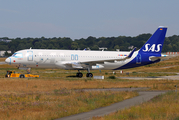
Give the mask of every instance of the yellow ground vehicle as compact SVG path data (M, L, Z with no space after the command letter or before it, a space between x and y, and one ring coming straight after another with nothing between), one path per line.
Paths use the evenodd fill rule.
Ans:
M35 75L29 74L15 73L15 71L7 71L7 75L6 73L5 77L14 77L21 78L25 78L28 77L26 78L31 77L40 77L40 75Z

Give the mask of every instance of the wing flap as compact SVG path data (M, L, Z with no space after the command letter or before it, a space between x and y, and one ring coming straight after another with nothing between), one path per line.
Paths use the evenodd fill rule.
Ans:
M66 61L61 63L62 64L69 67L76 69L83 69L88 67L88 65L79 63L78 61L74 62L69 61Z

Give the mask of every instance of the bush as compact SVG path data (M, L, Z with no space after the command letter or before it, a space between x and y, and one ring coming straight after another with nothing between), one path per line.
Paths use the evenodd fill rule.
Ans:
M114 76L109 76L109 79L116 79L116 77Z

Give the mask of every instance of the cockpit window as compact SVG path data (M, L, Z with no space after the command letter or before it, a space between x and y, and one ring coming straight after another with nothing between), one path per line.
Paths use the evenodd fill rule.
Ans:
M15 53L11 56L13 57L18 58L23 58L23 57L22 53Z

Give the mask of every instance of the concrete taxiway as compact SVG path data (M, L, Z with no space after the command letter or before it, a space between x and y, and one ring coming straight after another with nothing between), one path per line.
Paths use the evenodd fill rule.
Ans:
M176 74L178 75L167 76L163 76L149 77L117 77L120 79L124 79L137 80L179 80L179 73Z
M0 65L5 64L7 63L4 62L0 62Z
M117 88L115 90L115 88L113 89L84 89L87 91L91 90L94 91L94 90L101 91L107 90L114 91L112 90L116 91L139 91L138 93L139 93L139 96L129 99L125 100L121 102L115 103L109 106L100 108L87 112L74 115L69 116L67 117L56 119L57 120L88 120L95 116L103 116L116 111L119 110L131 107L132 106L140 104L144 102L148 101L154 97L161 94L163 94L167 91L144 91L143 90L147 88ZM142 89L142 91L140 91L138 90L141 90Z

